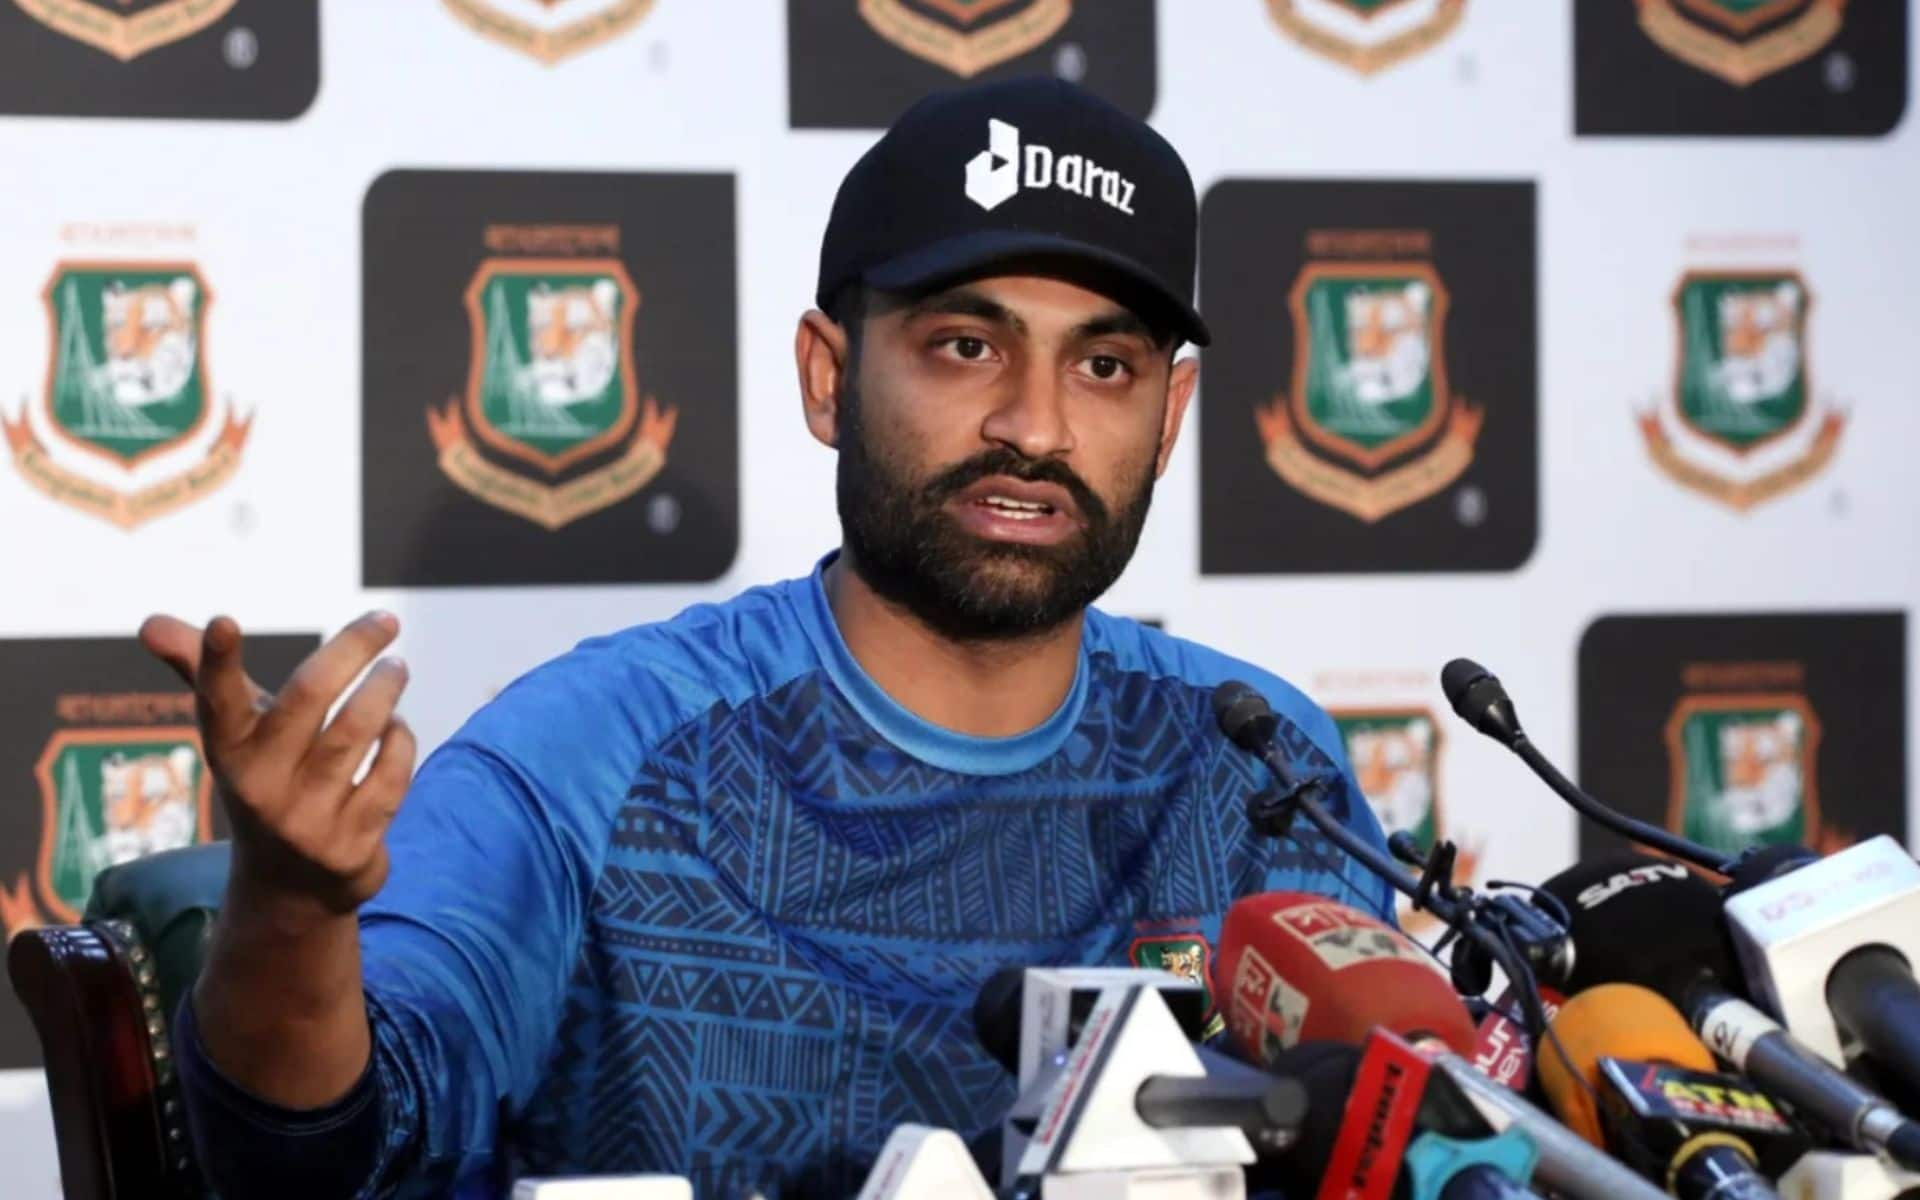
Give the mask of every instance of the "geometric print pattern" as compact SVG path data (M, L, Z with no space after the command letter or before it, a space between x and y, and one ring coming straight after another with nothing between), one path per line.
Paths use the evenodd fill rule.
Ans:
M552 1054L539 1091L503 1132L502 1144L518 1174L657 1171L690 1176L700 1196L851 1196L895 1125L913 1121L958 1131L990 1172L997 1169L997 1124L1014 1098L1011 1077L976 1044L970 1010L981 983L1005 965L1124 964L1137 928L1186 929L1214 943L1227 905L1247 893L1284 888L1322 892L1378 910L1383 892L1301 822L1285 844L1255 836L1242 815L1246 798L1267 784L1264 768L1214 731L1209 688L1128 669L1095 652L1083 713L1057 752L1025 771L996 777L962 774L912 759L878 737L819 670L737 705L717 704L656 743L618 814ZM1335 765L1284 719L1282 744L1301 769L1337 775ZM1343 784L1330 799L1344 820L1355 802Z

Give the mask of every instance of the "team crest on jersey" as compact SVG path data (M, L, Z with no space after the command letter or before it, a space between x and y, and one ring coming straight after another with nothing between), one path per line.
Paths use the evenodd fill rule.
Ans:
M1167 935L1138 937L1129 946L1129 959L1135 967L1163 969L1181 979L1200 985L1207 994L1212 1008L1212 998L1209 948L1205 939L1196 934Z
M1637 0L1639 24L1648 37L1672 57L1741 88L1803 60L1824 48L1841 29L1846 0Z
M1837 448L1845 418L1816 401L1808 365L1808 315L1813 298L1798 271L1688 271L1673 293L1678 344L1673 391L1669 401L1638 417L1652 460L1676 482L1743 511L1803 484L1827 465Z
M50 330L47 377L40 398L11 422L0 419L16 465L30 483L53 498L129 529L201 496L228 480L237 468L252 418L237 421L230 404L217 403L210 386L205 331L212 295L198 268L190 262L70 262L58 265L43 292Z
M473 31L550 65L613 39L640 22L652 9L656 0L443 0L447 7Z
M1432 709L1412 706L1401 708L1328 708L1342 737L1355 780L1386 833L1407 832L1427 855L1446 834L1441 799L1439 762L1444 739ZM1478 848L1460 847L1454 869L1455 883L1470 884L1476 876L1480 855ZM1407 932L1419 932L1435 923L1431 913L1414 911L1403 905L1398 918Z
M640 402L632 335L642 295L619 258L582 255L578 257L496 257L483 260L464 294L472 344L466 395L427 415L441 470L449 479L479 499L552 530L623 500L651 481L663 466L677 416L650 398ZM618 234L614 230L555 227L534 235L580 248ZM581 463L610 456L611 460L582 471Z
M30 17L68 37L95 48L124 62L199 32L228 14L238 0L117 0L112 5L101 0L13 0Z
M1294 335L1292 390L1254 413L1270 467L1301 493L1370 524L1436 493L1457 479L1471 463L1483 413L1448 388L1444 331L1449 295L1432 263L1415 259L1339 259L1315 256L1303 267L1288 296ZM1363 232L1356 239L1309 237L1329 249L1366 246L1371 239Z
M1831 852L1854 842L1845 832L1823 826L1816 782L1821 725L1802 686L1806 672L1799 662L1689 663L1682 672L1686 687L1664 729L1671 781L1666 824L1672 831L1727 854L1735 854L1753 845L1802 844Z
M1363 74L1371 74L1431 48L1454 30L1463 15L1466 0L1268 0L1269 12L1282 30L1305 48Z
M1072 14L1073 0L857 0L861 18L882 37L904 51L935 64L960 77L969 77L1035 49L1059 31Z

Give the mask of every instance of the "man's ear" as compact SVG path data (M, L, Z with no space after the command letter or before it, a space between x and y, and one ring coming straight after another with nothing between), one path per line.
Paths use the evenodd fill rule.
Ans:
M809 432L824 445L835 448L838 443L840 397L845 386L849 340L847 331L818 309L810 309L801 316L796 332L795 355L804 416Z
M1175 443L1197 383L1199 364L1197 355L1190 355L1174 362L1171 366L1159 453L1155 468L1156 479L1165 474Z

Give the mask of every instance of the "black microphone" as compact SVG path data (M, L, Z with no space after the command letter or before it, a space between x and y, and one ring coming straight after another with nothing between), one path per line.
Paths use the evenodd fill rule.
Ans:
M1495 675L1472 660L1460 658L1447 663L1441 673L1442 688L1454 712L1473 727L1510 749L1548 786L1588 819L1626 838L1723 875L1728 874L1736 860L1650 824L1612 810L1574 784L1537 749L1522 730L1512 702Z
M1572 866L1542 884L1542 890L1561 900L1570 912L1575 968L1567 982L1573 992L1604 983L1633 983L1650 988L1672 1002L1716 1054L1835 1137L1858 1150L1885 1154L1911 1169L1920 1169L1920 1126L1906 1119L1890 1104L1818 1056L1740 995L1742 978L1714 888L1682 865L1636 854L1618 854Z
M1155 1128L1239 1128L1262 1154L1290 1147L1308 1111L1308 1093L1299 1080L1254 1074L1248 1075L1150 1076L1141 1082L1135 1094L1135 1110L1144 1123Z

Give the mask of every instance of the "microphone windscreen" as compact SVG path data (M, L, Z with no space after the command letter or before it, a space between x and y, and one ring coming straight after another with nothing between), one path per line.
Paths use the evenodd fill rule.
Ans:
M1007 967L996 971L981 987L972 1010L972 1019L977 1040L988 1053L1009 1071L1017 1074L1020 1050L1021 1016L1025 969L1020 967Z
M1619 983L1594 986L1568 999L1550 1024L1552 1036L1541 1040L1536 1050L1538 1079L1552 1106L1565 1125L1597 1147L1606 1148L1606 1137L1594 1095L1600 1085L1599 1060L1602 1056L1663 1063L1709 1072L1718 1070L1715 1060L1671 1002L1645 987Z
M1399 932L1375 918L1319 895L1276 891L1235 901L1224 918L1215 965L1214 995L1222 1001L1228 1026L1239 1051L1254 1063L1271 1064L1281 1052L1306 1040L1359 1044L1376 1025L1411 1039L1432 1036L1456 1053L1471 1056L1477 1043L1476 1027L1457 994L1432 959Z
M1540 888L1560 900L1568 910L1575 961L1565 990L1575 993L1602 983L1631 983L1652 989L1677 1005L1685 1005L1688 986L1708 975L1729 991L1744 991L1717 889L1682 864L1641 854L1614 854L1574 865L1544 882Z
M1469 687L1491 674L1486 668L1470 659L1457 658L1446 663L1441 672L1441 681L1443 693L1456 713L1466 719L1473 720L1463 708Z

